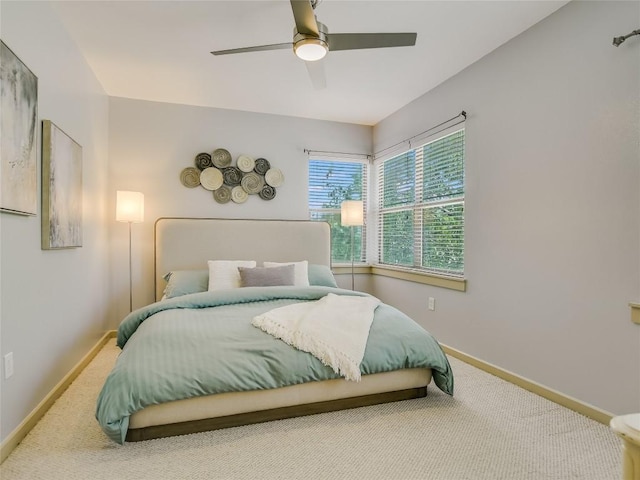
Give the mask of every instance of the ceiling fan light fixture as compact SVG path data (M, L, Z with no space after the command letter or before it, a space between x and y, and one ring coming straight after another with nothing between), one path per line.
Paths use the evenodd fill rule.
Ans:
M327 43L318 38L304 38L294 43L294 52L296 56L305 61L316 61L324 58L328 51Z

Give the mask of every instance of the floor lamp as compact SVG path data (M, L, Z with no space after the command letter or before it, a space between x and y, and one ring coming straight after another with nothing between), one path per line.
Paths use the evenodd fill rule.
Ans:
M121 222L129 223L129 293L130 313L132 310L132 276L131 227L132 223L141 223L144 219L144 196L141 192L125 191L117 191L116 206L116 221Z
M341 203L341 225L351 227L351 287L354 291L354 227L363 225L363 201L353 200L348 200Z

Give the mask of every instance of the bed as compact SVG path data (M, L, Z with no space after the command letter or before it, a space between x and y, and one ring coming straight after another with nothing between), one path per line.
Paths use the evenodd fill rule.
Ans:
M244 220L197 218L159 218L154 228L155 303L132 312L119 324L117 343L123 349L104 385L97 402L96 417L105 433L117 443L139 441L382 403L424 397L432 380L445 393L453 394L453 373L439 343L415 322L391 306L383 304L367 294L338 288L331 272L330 226L324 222L272 220ZM310 353L291 346L283 336L278 337L257 322L274 312L315 306L332 299L337 302L370 302L372 318L362 348L364 355L352 376ZM231 274L241 274L240 284L225 284ZM340 324L350 328L351 321Z

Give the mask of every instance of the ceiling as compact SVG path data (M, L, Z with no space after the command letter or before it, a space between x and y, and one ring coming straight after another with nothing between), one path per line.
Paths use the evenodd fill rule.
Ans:
M258 45L288 42L292 40L294 21L289 1L54 1L53 7L109 96L230 109L372 125L436 86L560 8L568 1L441 1L323 0L316 8L316 16L334 32L418 32L415 47L407 47L330 52L323 61L327 85L323 90L313 89L304 63L289 49L219 56L212 56L210 51Z

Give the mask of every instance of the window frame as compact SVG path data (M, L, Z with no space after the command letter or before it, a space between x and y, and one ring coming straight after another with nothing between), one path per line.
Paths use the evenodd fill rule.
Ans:
M457 124L421 139L415 147L410 144L406 150L397 149L375 159L373 163L374 184L375 188L372 196L375 200L376 209L375 216L375 231L377 252L372 253L374 271L396 271L464 282L465 272L465 263L466 239L464 234L466 195L466 126ZM462 205L461 221L462 249L461 270L444 269L423 264L424 220L425 212L430 209L455 205ZM462 131L462 190L459 195L444 199L438 198L431 200L423 198L424 173L423 171L424 161L422 157L425 146ZM385 245L383 223L385 216L391 214L404 211L410 212L412 224L412 264L384 262L383 258ZM413 202L400 204L384 207L384 171L385 163L411 153L414 159L413 191Z
M354 239L360 238L360 256L354 257L354 264L362 266L367 264L367 251L369 230L367 226L368 203L370 196L370 191L369 184L371 176L370 172L371 166L371 162L366 158L329 157L320 155L310 155L308 159L308 169L307 178L308 192L307 206L309 219L313 221L326 221L331 224L331 222L321 217L328 215L336 216L339 220L341 214L341 210L340 206L329 208L322 208L312 207L311 181L312 171L312 162L357 164L362 165L362 181L360 198L345 198L342 200L363 200L363 215L364 221L362 227L340 227L340 228L349 229L349 240L351 228L355 229ZM336 266L347 265L351 265L351 260L334 258L334 236L338 234L332 225L331 242L332 240L332 265ZM357 253L358 248L354 249Z

